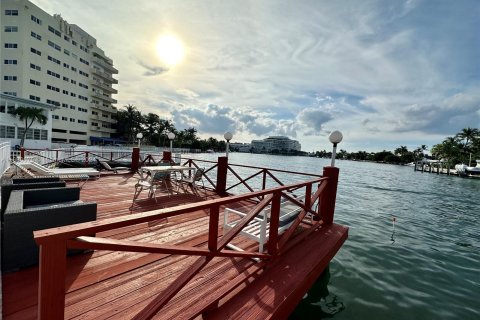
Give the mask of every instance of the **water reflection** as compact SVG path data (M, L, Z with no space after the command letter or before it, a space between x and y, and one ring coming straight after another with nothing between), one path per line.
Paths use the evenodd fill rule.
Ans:
M345 306L339 297L329 291L328 286L330 279L330 273L329 266L327 266L323 273L317 280L307 294L302 300L289 318L291 320L318 319L326 319L331 318L336 314L345 309Z

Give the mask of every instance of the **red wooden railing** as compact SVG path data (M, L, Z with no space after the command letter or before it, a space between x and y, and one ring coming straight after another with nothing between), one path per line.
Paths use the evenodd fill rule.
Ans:
M92 222L38 231L34 233L35 240L40 247L40 267L38 305L38 315L40 319L64 319L65 295L66 255L67 249L88 249L189 255L199 257L197 261L162 292L143 310L137 315L136 319L149 319L166 304L201 270L215 257L261 258L259 264L264 265L302 240L323 224L330 224L333 220L336 188L338 179L338 168L326 167L321 177L301 182L248 193L240 195L230 196L202 202ZM95 233L185 214L209 209L209 221L208 240L206 248L150 243L91 237ZM250 252L242 252L225 249L228 243L260 212L269 205L271 206L269 237L266 253ZM244 200L251 200L257 204L231 229L219 238L219 216L221 208ZM300 207L301 211L288 230L281 235L278 234L280 203L282 197ZM318 218L306 229L292 238L295 230L304 219L307 212L314 215ZM305 188L304 203L292 196L290 191ZM317 200L321 201L316 212L312 206ZM227 165L220 171L220 175L226 172ZM217 180L216 188L224 182ZM269 171L262 170L266 177ZM191 159L188 164L196 165ZM221 178L226 180L226 176Z

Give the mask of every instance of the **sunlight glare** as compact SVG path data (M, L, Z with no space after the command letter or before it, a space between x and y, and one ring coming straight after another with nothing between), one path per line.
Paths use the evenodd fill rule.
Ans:
M174 66L178 64L183 60L184 54L184 50L183 45L179 39L173 35L164 35L159 38L156 47L156 51L158 56L163 62L169 66Z

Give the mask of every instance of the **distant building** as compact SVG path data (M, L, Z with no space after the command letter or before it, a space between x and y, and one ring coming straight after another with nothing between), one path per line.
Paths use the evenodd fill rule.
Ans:
M28 130L25 136L25 141L24 145L29 148L36 149L40 149L51 148L52 124L52 112L58 107L39 102L37 102L0 93L0 141L10 141L12 146L19 145L25 131L25 121L21 121L15 116L11 114L14 109L20 106L37 108L43 110L43 114L48 118L47 122L44 126L35 121Z
M230 149L235 151L242 152L250 152L251 150L251 144L247 143L231 143L230 145Z
M284 152L301 151L301 144L297 140L293 140L287 137L283 136L271 136L267 138L262 140L252 140L251 146L253 152L261 152L259 153L268 152L266 153L275 152L280 152L280 153Z
M118 102L111 97L118 92L111 85L119 82L111 76L119 71L113 67L113 61L105 55L104 51L97 46L96 39L74 24L70 24L57 14L52 16L27 0L1 0L0 10L1 74L0 83L2 93L14 97L29 100L34 104L38 103L57 107L50 114L51 133L49 140L55 143L70 143L82 145L110 141L111 134L116 132L115 127L117 109L112 105ZM4 123L9 121L9 117L4 117L4 113L0 113L0 121ZM28 137L24 146L30 146ZM14 135L18 139L18 132Z

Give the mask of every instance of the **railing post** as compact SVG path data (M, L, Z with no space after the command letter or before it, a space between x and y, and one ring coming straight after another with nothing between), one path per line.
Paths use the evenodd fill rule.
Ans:
M65 297L66 256L66 244L63 240L59 242L53 242L46 245L44 244L40 245L39 279L38 298L38 319L42 320L59 319L64 319Z
M140 153L140 148L136 147L134 147L132 151L132 158L131 169L134 173L135 172L137 171L139 167Z
M332 224L334 215L335 208L337 187L338 183L339 169L336 167L324 167L323 172L323 177L329 178L327 184L326 188L323 192L320 203L320 211L322 219L324 222L324 224Z
M271 205L270 226L269 232L268 249L269 254L274 255L278 252L278 237L279 219L280 211L281 191L278 191L273 194Z
M306 187L305 194L305 206L309 209L311 209L311 205L312 189L312 184L308 184Z
M172 153L169 151L163 151L162 159L163 161L167 161L172 162Z
M216 192L221 196L225 196L226 194L226 184L227 178L228 162L228 158L223 156L224 157L218 157L217 175Z
M87 150L85 153L85 167L88 167L89 161L89 153Z
M210 251L217 251L218 234L219 212L219 205L214 205L210 207L209 222L209 228L208 243L208 247Z
M20 156L21 160L24 160L25 153L25 149L26 148L22 147L20 149Z

